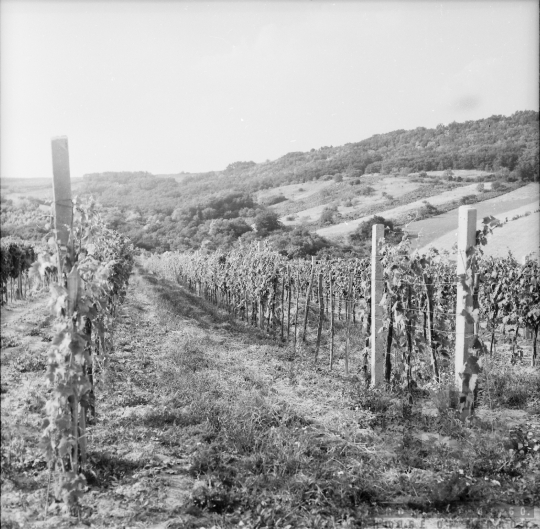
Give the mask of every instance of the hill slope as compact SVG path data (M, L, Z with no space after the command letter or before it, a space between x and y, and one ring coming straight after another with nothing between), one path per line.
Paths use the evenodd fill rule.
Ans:
M449 169L455 170L456 179L470 180L496 172L503 178L526 181L538 179L538 111L519 111L508 117L498 116L428 129L421 127L408 131L400 130L337 147L327 146L305 152L291 152L276 160L257 164L249 161L231 163L225 170L198 174L154 175L147 172L110 172L85 175L82 182L77 184L77 192L82 195L93 195L107 210L107 220L115 228L129 235L139 247L158 250L229 246L240 237L260 237L262 232L254 233L252 229L257 215L273 212L286 224L318 223L324 208L331 207L338 211L333 222L346 222L418 200L449 189L432 190L434 184L442 185L442 170ZM386 179L389 175L409 178L405 186L411 193L387 193ZM47 196L47 179L42 179L34 190L27 186L23 192L44 201ZM20 188L2 179L2 198ZM432 179L417 179L419 171L428 171ZM382 195L383 191L399 202L395 202ZM289 221L287 217L297 214L299 218ZM353 190L343 183L357 184ZM322 226L308 226L311 232ZM458 176L460 171L467 172L465 177Z

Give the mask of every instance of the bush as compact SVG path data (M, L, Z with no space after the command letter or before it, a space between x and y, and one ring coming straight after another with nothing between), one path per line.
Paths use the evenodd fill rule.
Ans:
M494 181L492 184L492 189L495 191L497 191L505 189L505 187L502 183L498 181Z
M479 183L476 188L478 192L484 192L485 188L484 190L484 185L483 183Z
M392 220L387 220L380 216L375 215L371 219L360 224L354 232L349 236L351 243L356 243L361 242L370 238L372 234L372 226L376 224L384 224L386 233L387 229L391 232L394 228Z
M540 393L540 378L537 372L533 368L529 368L522 366L513 366L508 358L495 357L487 362L480 381L481 395L481 399L484 404L490 407L524 408L533 403Z
M278 219L278 217L276 213L272 211L265 211L258 214L255 219L256 232L264 236L270 232L280 229L282 226Z
M269 206L280 203L287 200L287 198L283 195L278 195L270 197L266 198L263 203L268 206Z
M334 221L334 216L337 212L337 207L333 206L330 206L323 209L320 219L320 223L323 224L332 224Z
M461 196L460 203L463 204L463 205L473 203L476 201L476 196L474 195L466 195L462 197Z
M339 183L343 181L343 176L341 174L337 173L338 174L335 174L333 178L334 182Z
M367 187L363 187L356 192L360 195L369 196L370 196L374 194L375 190L374 188L370 186L365 186Z
M436 215L440 212L439 211L436 207L431 204L426 200L423 201L424 206L421 207L417 212L420 219Z

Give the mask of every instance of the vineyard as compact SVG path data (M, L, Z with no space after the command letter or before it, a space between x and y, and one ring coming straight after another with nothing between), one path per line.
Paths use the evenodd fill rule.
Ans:
M324 361L332 368L337 360L343 359L346 374L351 369L368 377L369 338L371 334L371 264L369 260L289 261L277 252L254 245L248 248L206 255L201 253L182 254L170 252L160 255L151 254L142 259L143 265L152 272L186 286L189 290L229 312L233 316L268 333L277 340L312 345L314 362ZM455 343L456 302L458 279L455 262L433 248L426 254L411 251L408 241L396 246L385 244L381 247L383 281L384 328L377 331L385 333L387 349L385 375L386 381L410 387L428 379L440 382L441 372L450 374L452 353ZM533 351L531 363L536 364L538 327L540 323L540 292L538 288L538 262L530 260L520 264L510 255L504 259L478 258L477 283L474 287L477 307L473 321L479 325L477 333L492 356L496 341L496 331L512 332L516 342L520 331L532 329Z
M373 226L372 259L291 260L263 243L214 252L142 254L137 258L130 240L105 226L97 203L72 198L66 166L67 140L53 139L55 223L43 243L32 245L10 238L2 239L2 316L8 318L2 332L2 411L6 427L2 434L2 524L9 527L240 527L267 528L316 527L373 527L365 521L409 510L413 518L435 516L502 517L498 498L506 500L505 516L533 517L539 494L540 423L534 418L540 409L537 345L540 316L539 264L536 260L484 257L482 250L499 221L487 216L476 232L476 211L464 207L459 213L469 220L466 239L458 239L457 263L448 252L413 250L407 238L394 245L384 239L384 225Z
M29 272L36 256L33 246L25 243L23 241L11 238L0 238L1 290L1 305L8 303L9 299L23 299L26 295L26 291L28 290Z

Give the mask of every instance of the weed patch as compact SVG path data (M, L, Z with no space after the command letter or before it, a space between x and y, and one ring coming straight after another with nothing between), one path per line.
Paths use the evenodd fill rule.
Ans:
M117 457L106 452L88 452L88 460L89 464L85 474L88 486L97 486L106 488L112 485L112 484L132 475L138 469L143 468L145 463L141 461L137 462L130 461L122 458Z
M533 368L524 366L512 365L507 358L493 358L488 361L480 378L480 397L479 402L491 408L503 407L516 409L523 408L538 401L540 397L540 373Z
M13 362L15 369L21 373L46 371L47 361L45 354L38 352L25 349L24 348Z

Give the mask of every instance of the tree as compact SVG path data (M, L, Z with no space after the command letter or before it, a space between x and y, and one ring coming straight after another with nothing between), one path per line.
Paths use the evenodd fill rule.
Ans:
M370 219L360 224L355 231L351 234L349 236L351 243L358 243L367 240L371 237L372 233L372 227L377 224L384 224L385 228L385 233L388 231L393 231L394 227L393 222L384 218L380 216L375 215Z
M264 236L271 232L282 228L282 224L278 221L278 215L274 212L270 210L267 210L260 213L256 216L254 221L256 232L261 235Z
M339 183L343 181L343 177L340 173L338 173L333 176L334 182Z
M324 225L325 224L332 224L333 222L333 218L336 211L336 209L332 207L327 207L323 209L320 219L320 223Z

